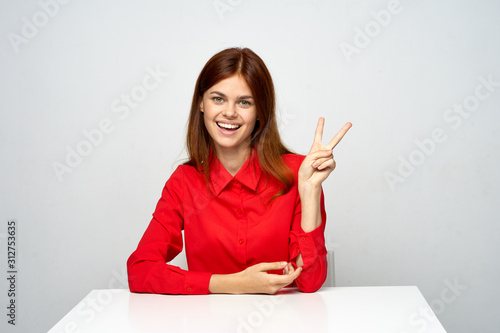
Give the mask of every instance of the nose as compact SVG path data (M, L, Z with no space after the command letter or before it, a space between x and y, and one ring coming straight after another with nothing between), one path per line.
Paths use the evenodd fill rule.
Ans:
M228 106L222 111L222 115L228 118L233 118L237 117L237 113L236 106L235 104L228 104Z

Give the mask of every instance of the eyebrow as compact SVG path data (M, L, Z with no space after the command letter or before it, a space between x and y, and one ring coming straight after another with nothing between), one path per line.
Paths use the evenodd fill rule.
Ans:
M213 91L209 93L211 94L215 94L220 96L224 98L228 98L226 97L228 96L223 93L218 91ZM243 96L239 96L238 98L239 100L244 99L253 99L253 97L249 95L245 95Z

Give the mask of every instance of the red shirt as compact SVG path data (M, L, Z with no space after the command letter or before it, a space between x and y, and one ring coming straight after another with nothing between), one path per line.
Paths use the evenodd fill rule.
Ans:
M326 220L323 192L321 196L321 207L322 225L307 234L301 227L301 206L297 186L297 173L304 156L288 154L283 156L285 163L294 171L295 183L289 192L267 202L278 190L278 182L265 178L256 158L250 157L233 178L218 160L214 159L210 174L211 181L209 193L203 174L193 166L179 165L166 183L150 223L137 248L127 260L129 287L132 292L177 294L207 294L211 274L226 274L239 272L260 262L293 261L300 252L303 260L303 270L294 283L304 292L313 292L319 289L326 279L327 265L324 232ZM181 252L183 245L182 230L184 230L186 256L189 270L166 264ZM282 274L281 270L268 272Z

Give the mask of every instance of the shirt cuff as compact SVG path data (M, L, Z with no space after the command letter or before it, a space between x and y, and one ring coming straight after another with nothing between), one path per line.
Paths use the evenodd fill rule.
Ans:
M294 234L298 248L296 251L301 253L303 262L303 269L305 270L309 268L317 260L318 256L325 255L327 251L325 245L324 232L322 226L320 226L310 232L301 232Z
M189 271L186 276L182 292L182 294L195 295L201 295L210 293L208 288L210 280L212 273L208 272L197 272Z

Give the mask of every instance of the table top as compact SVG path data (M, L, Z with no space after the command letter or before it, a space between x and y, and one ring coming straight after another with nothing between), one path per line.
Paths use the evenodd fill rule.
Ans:
M295 289L285 289L274 295L174 295L136 294L124 289L113 289L93 290L48 332L50 333L91 332L218 332L350 332L366 332L375 333L446 332L422 295L416 286L400 286L396 287L325 287L314 293L303 293Z

